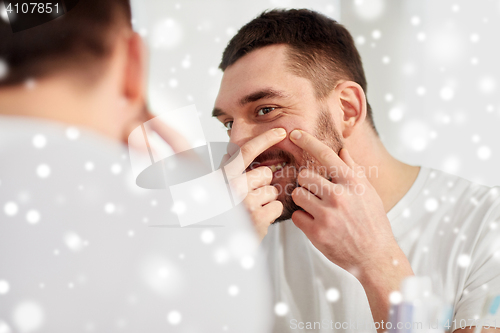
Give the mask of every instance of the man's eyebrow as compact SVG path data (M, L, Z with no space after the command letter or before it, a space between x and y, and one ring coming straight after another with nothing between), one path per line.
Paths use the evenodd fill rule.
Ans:
M212 117L217 117L222 116L227 114L220 109L216 107L215 107L212 112Z
M239 104L241 107L249 103L257 101L261 99L270 98L285 98L289 96L281 91L276 90L271 88L267 88L252 93L247 95L240 99ZM215 107L212 112L212 117L216 117L228 115L219 108Z
M257 101L261 99L270 98L284 98L288 96L284 93L284 92L269 88L265 89L263 89L252 93L241 98L239 102L240 105L243 106L246 104Z

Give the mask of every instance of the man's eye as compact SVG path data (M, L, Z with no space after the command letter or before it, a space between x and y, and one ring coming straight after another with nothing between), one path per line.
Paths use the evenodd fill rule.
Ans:
M233 121L230 121L226 122L222 125L224 125L224 128L225 126L227 130L231 130L232 129Z
M258 110L257 114L260 116L267 114L271 112L276 109L273 107L264 107L266 108L262 108Z

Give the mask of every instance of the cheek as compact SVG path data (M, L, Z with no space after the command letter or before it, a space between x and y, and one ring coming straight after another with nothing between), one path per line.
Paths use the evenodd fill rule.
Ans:
M287 138L282 141L273 147L281 149L290 153L294 155L295 159L298 164L301 164L303 157L303 150L297 146L290 140L289 136L292 131L296 129L300 129L301 130L309 133L314 135L314 131L302 125L294 124L284 125L283 124L275 127L280 127L284 128L287 132Z

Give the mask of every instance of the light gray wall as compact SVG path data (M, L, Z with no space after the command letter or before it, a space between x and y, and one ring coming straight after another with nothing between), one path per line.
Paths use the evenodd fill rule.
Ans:
M280 7L311 8L337 19L351 31L363 59L369 85L368 96L374 111L376 125L384 142L391 153L407 163L438 168L488 185L500 185L500 130L499 65L500 0L465 1L433 0L341 0L335 1L264 0L246 1L214 0L167 1L151 0L134 0L134 23L137 30L147 38L151 53L149 94L153 111L161 113L194 103L199 111L206 138L210 141L227 140L225 132L218 122L209 117L222 75L217 69L223 49L236 30L265 9Z

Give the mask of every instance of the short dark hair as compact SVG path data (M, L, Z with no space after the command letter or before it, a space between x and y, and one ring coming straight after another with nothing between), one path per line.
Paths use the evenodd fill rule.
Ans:
M352 37L346 28L334 20L314 11L303 9L275 9L264 12L241 28L238 32L230 41L224 51L219 68L223 71L242 57L252 51L269 45L280 44L286 44L290 47L287 51L289 67L294 74L309 79L314 86L317 98L321 99L327 96L341 79L351 80L359 84L366 93L367 89L367 84L360 56L356 48ZM371 126L376 132L371 107L367 102L367 117Z
M97 67L98 61L110 54L112 47L110 41L116 29L120 24L131 26L131 9L129 0L80 0L75 7L62 16L41 25L25 30L14 33L8 23L0 19L0 61L6 62L8 69L7 76L0 80L0 86L16 85L25 81L29 78L35 78L42 77L70 66L81 69L86 73L90 75L99 73L99 69L91 70L92 67ZM4 7L4 2L0 0L0 6Z

